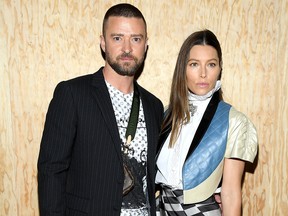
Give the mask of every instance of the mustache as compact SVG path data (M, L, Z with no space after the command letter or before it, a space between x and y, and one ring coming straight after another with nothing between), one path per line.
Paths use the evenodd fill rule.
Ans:
M135 57L129 53L125 53L121 54L119 57L118 55L118 59L123 58L134 58L132 59L136 60L136 57Z

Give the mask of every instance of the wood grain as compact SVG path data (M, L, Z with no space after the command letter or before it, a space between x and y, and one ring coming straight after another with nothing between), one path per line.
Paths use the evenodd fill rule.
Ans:
M225 100L231 103L239 110L245 113L254 123L258 131L259 141L259 152L256 163L247 166L243 186L243 215L287 215L288 209L288 165L287 153L288 121L288 47L287 43L288 33L288 0L257 0L253 1L215 0L173 0L169 1L135 0L130 2L142 10L148 24L149 48L144 71L139 80L142 85L155 94L167 105L171 80L178 52L185 38L194 31L207 28L213 31L218 37L222 45L224 65L223 76L223 88ZM96 71L104 62L100 52L99 41L104 13L112 5L121 1L103 1L83 0L61 1L51 0L47 1L3 0L0 3L0 149L0 215L6 216L25 215L30 216L39 215L37 196L37 173L36 164L46 111L56 85L60 81Z

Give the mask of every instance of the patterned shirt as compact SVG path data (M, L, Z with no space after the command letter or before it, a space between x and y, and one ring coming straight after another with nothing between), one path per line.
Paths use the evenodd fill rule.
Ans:
M126 159L127 165L132 173L135 181L134 187L129 193L123 196L121 212L121 216L131 216L148 215L147 201L146 197L147 189L146 175L147 155L147 134L143 108L141 99L140 102L139 115L135 137L129 145L129 149L127 154L123 154L123 146L126 141L125 135L130 115L133 97L133 93L124 94L106 81L114 111L120 136L122 142L121 144L122 154Z

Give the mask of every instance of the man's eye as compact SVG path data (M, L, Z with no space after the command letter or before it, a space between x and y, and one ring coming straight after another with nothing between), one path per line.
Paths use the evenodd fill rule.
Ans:
M141 38L133 38L133 41L136 42L140 42L141 40Z
M114 37L113 40L118 41L122 40L121 39L120 37Z

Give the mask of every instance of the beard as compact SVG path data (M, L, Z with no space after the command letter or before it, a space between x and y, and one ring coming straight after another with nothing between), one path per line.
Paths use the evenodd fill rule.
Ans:
M120 75L125 76L134 76L142 64L144 60L144 55L140 60L134 56L130 54L125 54L125 53L117 57L116 60L113 60L108 52L106 52L106 59L107 63L111 66L114 71ZM124 62L122 65L120 62L121 58L132 58L133 60L133 62Z

